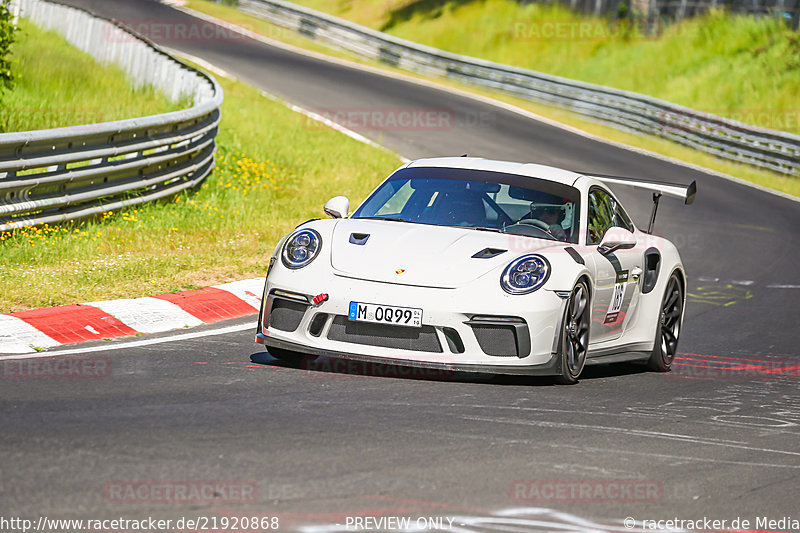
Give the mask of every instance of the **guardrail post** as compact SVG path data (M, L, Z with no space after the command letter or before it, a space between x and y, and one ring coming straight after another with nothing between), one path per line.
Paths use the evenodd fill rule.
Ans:
M21 0L10 0L10 4L9 9L12 15L12 23L16 28L19 23L20 14L21 10Z

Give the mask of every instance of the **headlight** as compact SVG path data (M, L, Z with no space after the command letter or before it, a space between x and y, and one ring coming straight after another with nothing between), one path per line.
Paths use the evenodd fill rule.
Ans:
M318 254L321 247L321 238L318 232L312 229L303 229L295 233L289 237L283 247L282 258L283 263L287 268L294 269L298 269L306 266L313 261Z
M550 266L548 262L544 257L537 255L526 255L515 260L506 267L501 277L501 285L504 290L511 294L524 294L532 292L536 290L546 282L550 274Z

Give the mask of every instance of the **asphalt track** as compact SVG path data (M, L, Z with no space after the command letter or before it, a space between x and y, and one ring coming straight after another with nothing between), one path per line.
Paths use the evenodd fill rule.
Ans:
M453 119L446 129L354 128L408 157L462 154L539 162L575 169L698 184L697 202L688 207L665 198L659 211L658 230L679 245L689 275L690 295L677 368L667 376L649 373L634 365L591 367L577 387L555 387L546 380L438 375L404 375L401 368L339 365L327 359L310 369L290 369L276 362L252 342L252 329L134 345L125 340L86 347L98 350L81 355L101 369L95 379L26 379L16 376L25 369L3 360L0 384L0 516L64 518L177 518L181 516L278 516L283 530L320 526L313 531L346 531L347 516L456 516L463 530L538 530L624 530L621 520L712 518L727 521L750 520L749 529L793 530L792 524L757 524L757 517L800 519L797 495L800 491L800 413L797 330L799 312L800 204L714 176L595 141L468 98L304 56L245 39L166 41L168 46L207 60L244 80L308 108L332 110L438 110ZM115 486L138 486L144 481L170 484L235 482L258 490L252 499L221 494L212 502L185 500L170 503L152 493L124 501L109 491ZM69 0L73 4L122 20L167 24L191 22L185 14L149 0ZM579 481L606 488L603 498L555 495L534 500L536 487L564 486ZM650 199L626 190L617 191L640 224L646 220ZM613 493L613 487L633 480L657 489L645 497ZM45 364L41 358L13 364ZM248 325L253 317L224 326ZM209 333L220 325L198 328Z

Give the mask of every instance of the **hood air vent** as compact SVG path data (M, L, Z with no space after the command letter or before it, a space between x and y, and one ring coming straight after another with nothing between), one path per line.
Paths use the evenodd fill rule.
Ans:
M352 233L349 239L350 243L358 245L365 245L371 234L357 233Z
M471 256L472 258L485 259L492 258L497 256L506 252L507 250L503 249L491 248L486 248Z

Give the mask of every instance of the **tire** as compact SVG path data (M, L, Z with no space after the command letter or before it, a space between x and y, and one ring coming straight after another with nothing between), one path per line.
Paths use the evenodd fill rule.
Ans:
M653 350L647 364L650 370L658 372L666 372L670 371L672 363L677 352L677 347L681 328L684 309L684 297L683 290L678 274L674 271L668 280L659 314Z
M575 286L570 294L565 310L560 333L559 344L560 373L556 376L555 381L560 384L569 385L577 383L585 365L588 345L591 309L589 289L585 281L581 280Z
M270 355L283 362L295 367L299 367L304 362L308 363L315 360L317 356L310 355L274 347L270 347L266 349Z

